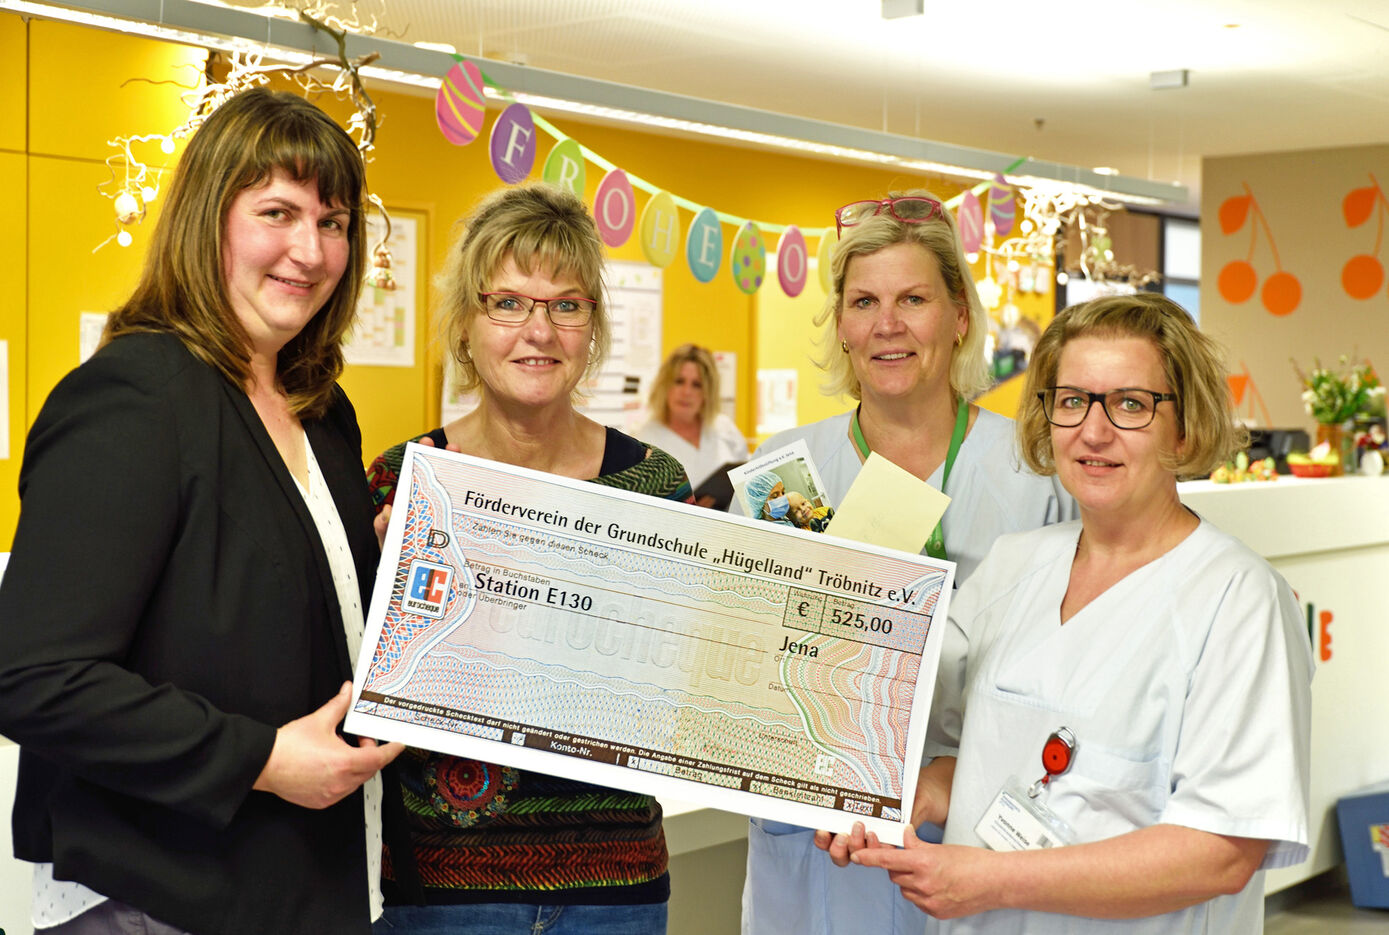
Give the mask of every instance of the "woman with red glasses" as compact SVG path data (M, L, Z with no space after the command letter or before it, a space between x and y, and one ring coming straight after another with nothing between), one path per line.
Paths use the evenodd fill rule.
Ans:
M692 493L684 469L671 455L584 417L574 406L579 386L601 363L610 332L602 280L603 249L595 223L578 198L564 189L536 183L502 190L486 198L467 220L463 235L450 251L440 285L444 335L464 391L476 391L476 409L415 440L487 459L687 503ZM413 934L533 932L619 935L664 933L670 888L661 808L653 797L412 748L398 760L408 840L387 840L388 864L382 876L387 910L376 931ZM367 472L378 511L392 501L406 446L403 442L378 457Z
M804 439L834 504L841 501L869 453L875 451L951 496L951 504L927 541L926 553L957 562L956 586L965 581L999 535L1031 529L1072 516L1071 499L1052 481L1020 469L1012 422L968 402L990 385L984 350L987 320L965 260L955 224L940 202L924 192L911 192L848 204L835 213L840 240L833 253L832 288L816 323L822 330L825 391L858 400L854 410L771 437L758 453ZM743 921L745 935L776 933L921 932L925 919L882 871L854 866L836 868L825 851L832 845L828 834L759 818L751 823ZM931 803L948 800L950 759L923 770L913 824L932 814Z
M929 931L962 935L1173 935L1177 933L1263 933L1263 869L1296 865L1307 857L1311 656L1299 605L1288 585L1263 559L1183 506L1177 493L1178 476L1204 476L1244 440L1233 416L1220 352L1180 307L1160 295L1143 293L1091 301L1062 312L1042 335L1029 370L1018 434L1024 455L1032 469L1057 476L1078 502L1081 520L1001 538L952 604L926 753L958 763L947 797L934 805L948 810L944 846L908 840L904 849L866 848L859 832L849 837L854 861L889 870L909 899L936 918Z

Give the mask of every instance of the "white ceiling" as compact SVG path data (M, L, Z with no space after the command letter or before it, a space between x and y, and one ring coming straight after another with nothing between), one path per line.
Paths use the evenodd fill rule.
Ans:
M884 21L879 0L359 0L358 14L376 15L381 35L403 41L449 43L459 52L749 107L1086 167L1111 166L1125 175L1185 185L1199 198L1201 157L1389 142L1389 0L992 0L978 3L925 0L925 15ZM1188 87L1151 91L1150 72L1190 69ZM328 7L351 8L347 0L329 0Z

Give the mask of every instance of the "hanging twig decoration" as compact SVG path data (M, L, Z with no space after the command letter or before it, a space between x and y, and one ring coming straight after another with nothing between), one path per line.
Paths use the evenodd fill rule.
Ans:
M360 69L380 57L375 51L351 60L345 51L348 32L374 34L377 28L374 16L368 24L331 15L323 3L297 9L298 19L335 40L338 55L316 57L300 64L266 63L264 53L229 52L225 77L219 82L213 77L220 54L211 50L199 82L181 96L190 109L185 122L164 134L120 136L107 143L118 151L106 159L112 177L98 186L99 193L113 201L117 233L94 248L93 253L114 239L124 247L132 242L131 229L144 219L147 204L158 196L162 171L136 157L135 147L157 143L164 156L174 153L177 141L191 136L216 109L236 94L278 78L294 82L308 95L328 93L351 102L353 110L345 129L353 136L364 161L369 161L375 142L378 120L376 107L361 78ZM380 288L394 288L386 245L391 229L389 217L379 197L370 193L367 200L380 212L385 222L384 234L373 249L373 267L367 278ZM331 72L331 81L320 75L322 71Z

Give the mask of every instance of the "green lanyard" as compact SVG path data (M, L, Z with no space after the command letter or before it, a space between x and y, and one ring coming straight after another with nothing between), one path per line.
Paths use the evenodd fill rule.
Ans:
M969 407L961 397L957 402L957 415L942 473L941 491L944 491L967 428ZM935 559L948 560L944 544L942 527L938 520L927 542L926 553ZM851 418L851 438L862 457L866 459L870 453L870 449L862 433L856 408Z

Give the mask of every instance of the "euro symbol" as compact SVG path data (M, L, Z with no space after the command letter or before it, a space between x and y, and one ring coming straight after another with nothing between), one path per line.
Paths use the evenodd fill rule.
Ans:
M806 617L806 609L809 602L801 601L798 607L798 615L802 617Z

